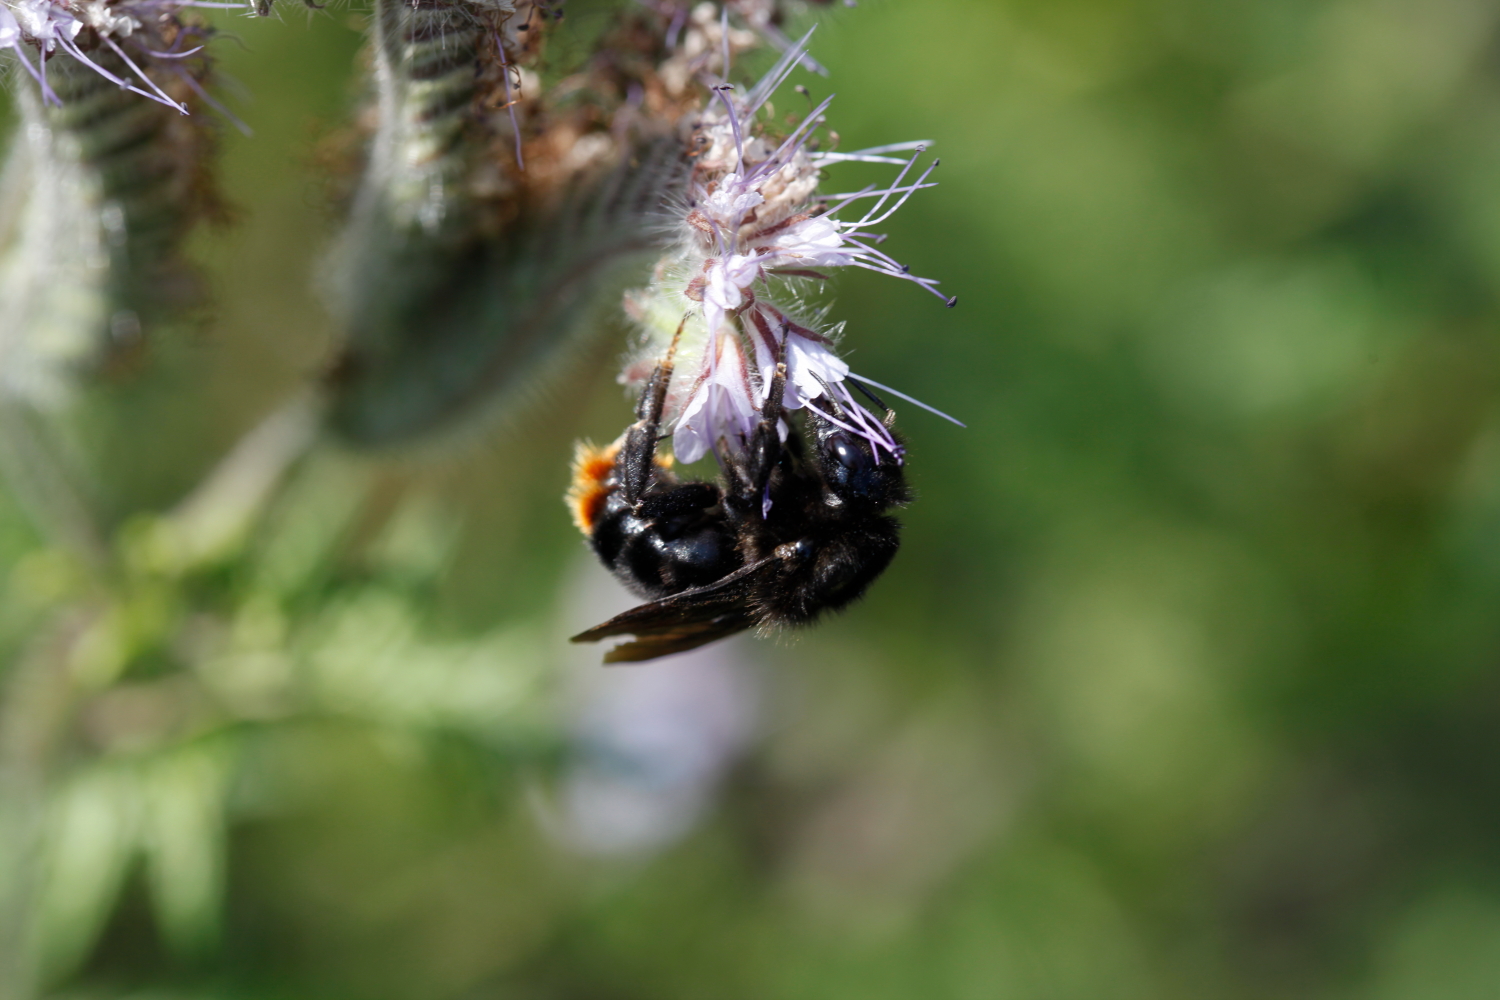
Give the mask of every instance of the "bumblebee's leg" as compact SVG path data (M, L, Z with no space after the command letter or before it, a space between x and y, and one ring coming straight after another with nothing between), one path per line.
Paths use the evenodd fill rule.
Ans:
M747 510L758 502L762 518L769 509L768 487L771 475L781 458L782 444L778 426L784 415L783 399L787 374L784 359L784 339L778 346L775 368L771 378L768 397L763 405L761 419L751 436L742 466L731 471L732 489L739 504Z
M637 403L636 412L637 420L627 431L617 459L617 465L620 495L631 507L638 510L651 481L655 453L666 396L674 369L675 353L688 316L686 314L675 333L664 357L658 362Z
M642 520L654 520L711 508L720 503L722 497L719 487L712 483L697 481L690 481L663 492L648 493L634 506L633 513Z

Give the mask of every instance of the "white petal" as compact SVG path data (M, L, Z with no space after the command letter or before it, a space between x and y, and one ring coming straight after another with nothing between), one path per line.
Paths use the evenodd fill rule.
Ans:
M785 354L788 376L788 396L795 387L796 402L787 404L792 408L803 406L806 402L823 394L823 382L830 385L843 381L848 375L851 368L827 346L794 333L788 333Z
M773 245L767 249L767 267L797 266L804 267L831 267L848 266L854 259L841 234L838 221L823 215L796 224L777 236Z
M689 463L700 458L716 445L721 437L733 442L748 439L758 421L759 413L749 382L742 351L737 337L721 334L714 338L694 393L683 409L673 434L674 452L679 461Z
M707 391L700 390L684 411L675 428L673 435L673 448L676 459L684 463L690 463L699 459L709 450L711 438L706 429L706 418L703 411L707 401Z
M740 176L736 174L729 174L721 181L713 194L704 199L701 207L703 211L722 226L729 228L737 228L746 213L764 202L764 197L753 189L746 189Z
M0 48L10 48L18 44L21 36L21 30L14 16L8 7L0 3Z
M741 308L745 302L745 292L761 274L760 258L753 256L732 255L726 260L715 260L707 271L703 297L703 307L708 330L712 333L717 331L727 315Z

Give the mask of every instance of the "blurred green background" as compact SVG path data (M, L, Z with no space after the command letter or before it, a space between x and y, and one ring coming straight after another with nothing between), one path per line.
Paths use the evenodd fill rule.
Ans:
M941 180L892 220L890 251L961 299L952 312L908 285L858 273L841 278L838 305L855 369L967 420L967 431L903 408L915 500L900 557L862 605L791 641L738 640L695 664L609 671L564 638L628 602L595 572L560 503L573 438L611 439L630 417L611 370L619 332L532 416L436 451L376 460L325 450L303 465L241 553L180 580L150 561L100 613L117 647L47 794L47 845L33 911L49 990L66 997L412 1000L1048 1000L1292 998L1479 1000L1500 995L1500 4L1475 0L870 0L826 15L813 49L833 78L796 77L819 94L839 93L829 117L846 149L916 138L934 140ZM175 346L169 373L112 398L100 434L127 546L150 532L131 513L170 505L325 357L331 333L314 288L334 225L328 155L359 97L360 27L348 8L309 15L286 7L279 21L226 21L245 46L217 43L223 69L243 84L252 139L225 131L223 179L239 220L198 240L216 303L210 327ZM13 660L82 585L7 509L0 534L11 575L2 631ZM565 829L588 785L630 784L679 821L592 847ZM596 717L613 696L632 706L650 752L622 755ZM849 190L868 178L847 166L829 187Z

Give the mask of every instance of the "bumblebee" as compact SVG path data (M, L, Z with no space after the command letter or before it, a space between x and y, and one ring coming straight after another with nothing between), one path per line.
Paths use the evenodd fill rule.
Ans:
M887 512L909 501L900 452L879 456L867 440L836 425L850 423L830 392L807 404L800 427L792 423L781 440L786 364L778 360L761 418L742 452L719 451L723 473L718 482L680 481L656 451L672 367L671 350L644 387L636 408L637 420L607 449L580 444L568 501L578 525L605 566L633 592L650 600L572 638L576 643L630 634L636 637L605 652L604 662L637 662L688 650L753 627L764 629L804 625L859 598L890 563L899 546L900 523Z

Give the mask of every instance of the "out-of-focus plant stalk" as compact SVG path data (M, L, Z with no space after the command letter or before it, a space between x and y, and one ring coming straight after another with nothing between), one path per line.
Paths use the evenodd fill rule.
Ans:
M477 63L485 22L495 33L515 9L509 2L481 11L466 3L443 0L379 0L370 19L374 101L377 119L364 174L331 267L330 298L354 352L344 364L353 381L402 351L403 341L428 322L427 313L444 298L465 248L475 240L475 207L464 183L478 149L475 143L463 141L477 93ZM383 436L381 430L362 431L354 420L344 420L350 438Z
M65 617L38 639L9 672L0 705L0 970L0 1000L31 1000L37 989L37 968L33 921L39 884L38 850L54 751L75 705L75 689L70 669L71 653L78 637L86 632L94 614L84 611Z
M0 718L0 998L27 1000L37 989L36 903L39 841L56 760L87 684L79 675L80 642L95 634L110 604L106 593L118 574L92 471L74 424L77 406L91 384L120 378L138 363L154 328L169 323L194 300L194 281L179 252L185 235L211 201L207 183L211 147L205 131L174 108L123 89L106 75L122 79L133 73L124 56L107 42L94 48L90 66L71 57L47 60L45 93L17 71L12 91L21 117L0 184L0 421L0 471L45 538L94 580L80 599L54 613L6 676ZM187 43L182 25L169 14L153 17L144 46ZM189 97L207 64L174 64L166 89Z
M347 333L346 349L332 377L332 425L344 439L362 446L394 445L468 426L473 416L514 409L535 397L587 336L585 319L650 265L646 254L661 242L661 205L679 188L685 171L680 144L672 139L676 114L629 128L614 128L609 107L622 105L625 86L595 79L591 63L569 76L572 105L555 106L525 65L536 58L553 16L545 3L470 4L452 0L379 0L373 20L377 122L367 168L333 268L332 303Z
M109 76L123 78L132 72L123 55L99 44L86 64L69 57L46 60L47 92L21 74L12 74L20 120L0 184L0 297L5 313L0 329L0 468L45 535L98 569L107 558L96 473L78 424L79 405L90 386L127 379L141 367L150 341L160 330L181 322L197 300L197 283L181 252L188 230L217 204L210 184L212 143L204 126L175 107L120 88ZM163 93L190 100L208 66L199 55L174 61L161 86ZM184 27L170 14L157 14L142 45L187 45L205 29Z
M80 380L118 370L138 358L153 327L170 321L173 311L192 302L195 283L180 253L183 238L211 201L207 133L186 115L123 90L89 68L66 58L48 62L48 81L61 103L47 106L27 80L18 80L15 90L21 120L0 187L0 300L6 303L6 322L0 330L0 393L52 410L67 402ZM119 57L105 51L93 57L102 67L128 73Z
M296 395L242 438L197 488L169 513L135 525L122 541L103 553L109 559L71 602L59 609L6 677L0 709L0 971L0 1000L30 1000L35 994L48 946L38 922L44 887L41 859L49 808L56 793L60 751L69 745L80 706L114 683L137 647L152 637L131 634L130 607L140 588L167 585L215 561L231 558L247 538L286 475L316 441L321 403L313 392Z

